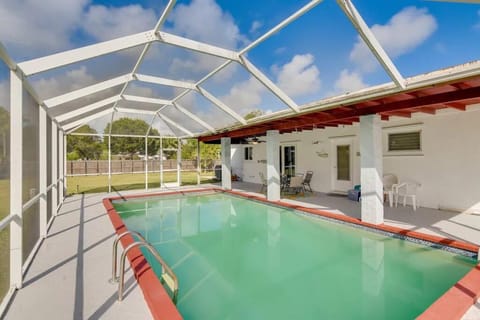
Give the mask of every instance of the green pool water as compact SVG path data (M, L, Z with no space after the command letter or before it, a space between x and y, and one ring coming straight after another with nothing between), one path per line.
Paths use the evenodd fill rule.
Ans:
M141 232L155 247L177 275L180 286L177 307L185 319L414 319L470 270L476 264L473 259L344 225L305 216L292 211L221 193L216 194L160 197L113 202L129 230ZM160 266L146 254L147 258L158 274Z

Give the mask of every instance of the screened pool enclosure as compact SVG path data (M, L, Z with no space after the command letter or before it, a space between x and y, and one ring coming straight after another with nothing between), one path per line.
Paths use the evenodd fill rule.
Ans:
M16 290L22 288L23 277L67 194L67 185L81 193L80 187L69 185L69 176L96 175L105 191L114 192L124 183L119 174L137 174L140 178L138 187L147 189L179 186L189 178L190 183L201 184L204 172L222 163L222 187L231 188L231 145L251 143L260 136L266 140L268 199L279 200L278 151L280 134L359 124L366 133L362 145L372 156L372 167L377 169L381 157L376 146L375 122L393 117L408 117L417 112L432 114L446 108L465 110L466 106L480 103L480 46L475 1L411 1L386 9L381 1L354 1L348 0L279 2L259 5L256 14L268 18L256 21L252 15L247 27L234 24L245 17L239 12L255 10L252 3L226 9L212 0L163 1L138 23L99 34L89 26L80 27L66 45L54 45L61 37L38 50L34 49L36 29L29 30L30 39L21 39L25 32L17 28L8 31L14 35L0 39L0 285L0 316ZM89 169L87 162L67 162L68 136L73 137L94 137L106 150L103 163ZM465 43L456 39L460 29L447 32L445 27L460 20L465 6L471 6L473 14L464 18L477 24L464 32ZM201 142L221 145L221 153L202 157ZM446 36L416 50L433 32L441 33ZM116 142L126 137L139 146L134 152ZM0 15L23 16L22 8L0 10ZM147 124L139 127L118 125L123 118ZM374 14L379 7L388 10L389 18ZM193 150L187 158L182 159L182 150L188 146ZM212 9L210 16L196 17L208 8ZM153 18L155 22L144 29L143 23ZM224 29L214 25L217 20L223 23ZM404 33L411 34L415 41L404 37ZM379 207L378 200L372 199L373 207ZM447 47L462 53L455 56ZM78 130L86 126L90 128L89 132ZM135 5L134 12L146 4ZM375 190L382 187L378 184L370 186ZM133 153L139 166L135 167ZM211 162L202 166L202 160ZM372 223L381 223L373 217Z

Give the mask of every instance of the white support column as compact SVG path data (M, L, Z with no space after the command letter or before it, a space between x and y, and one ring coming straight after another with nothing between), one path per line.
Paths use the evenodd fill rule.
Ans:
M227 190L231 190L231 138L227 137L223 137L225 138L221 138L221 151L222 173L222 188Z
M197 138L197 185L200 185L201 183L201 157L200 142Z
M181 139L177 139L177 181L179 188L181 185L181 179L182 161L182 155L181 157L182 151L182 141Z
M108 137L108 192L111 193L111 180L112 176L111 163L111 134L109 134Z
M145 136L145 190L148 191L148 136Z
M382 173L383 169L382 144L382 135L380 121L380 117L377 115L360 116L360 143L361 165L361 217L362 221L375 224L380 224L384 222L383 191Z
M160 188L162 188L164 184L163 183L163 139L164 138L160 137Z
M12 71L10 73L10 95L11 99L10 116L10 174L11 178L10 189L10 214L16 217L10 225L10 285L18 288L22 288L22 257L23 241L22 232L23 230L22 211L23 167L23 101L23 88L22 81L16 73Z
M39 200L40 234L40 238L46 238L47 232L47 226L48 222L47 213L47 152L47 146L49 142L47 142L47 114L44 108L39 106L39 192L41 196Z
M58 133L58 145L59 150L58 155L58 168L59 176L60 182L59 180L58 190L59 198L58 200L59 204L63 203L64 193L63 194L64 188L64 174L63 170L64 166L64 149L63 151L64 144L64 140L63 131L59 130Z
M280 169L279 158L279 130L268 130L267 133L266 145L267 151L267 199L271 201L276 201L280 200L280 175L279 173Z
M52 164L51 168L52 180L53 187L51 190L52 194L51 201L52 201L51 205L52 215L55 216L57 215L58 197L58 182L57 184L58 176L57 172L58 166L58 128L56 123L52 121L52 125L51 128L52 132L51 137L52 141L51 142L51 149L52 155L51 153Z

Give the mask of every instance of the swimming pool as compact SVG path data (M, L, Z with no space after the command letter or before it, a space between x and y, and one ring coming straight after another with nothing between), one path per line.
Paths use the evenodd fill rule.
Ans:
M140 232L153 244L177 275L180 285L177 307L185 319L265 319L290 318L307 319L311 318L352 319L403 319L416 317L475 266L476 261L472 258L385 236L344 225L306 216L290 209L265 204L224 193L217 192L208 194L189 194L113 201L113 205L128 229ZM155 270L159 272L157 264L145 254Z

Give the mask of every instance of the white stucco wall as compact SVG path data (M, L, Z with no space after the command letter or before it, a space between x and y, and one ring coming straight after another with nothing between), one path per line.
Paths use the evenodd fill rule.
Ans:
M243 177L243 171L244 151L242 145L232 145L231 148L231 157L232 175L234 174L240 177Z
M415 155L392 156L384 153L383 160L384 173L392 173L397 175L400 181L409 180L414 180L422 184L418 192L418 198L421 206L433 208L450 209L461 211L469 210L480 213L480 105L470 106L465 112L448 109L438 111L436 115L430 115L418 113L412 115L412 118L392 118L388 121L382 121L385 133L393 127L414 125L422 130L422 153ZM332 142L339 137L352 137L353 143L352 186L360 183L360 174L359 166L360 162L358 134L359 126L355 125L335 128L317 129L300 133L284 134L280 136L281 145L295 145L297 154L297 172L303 172L311 169L314 173L311 184L314 191L327 192L332 191L332 172L333 151ZM266 148L265 143L253 145L253 160L243 160L243 172L242 177L246 182L260 183L258 171L265 172ZM243 155L243 146L239 146L240 154ZM329 153L327 157L318 156L325 153Z

